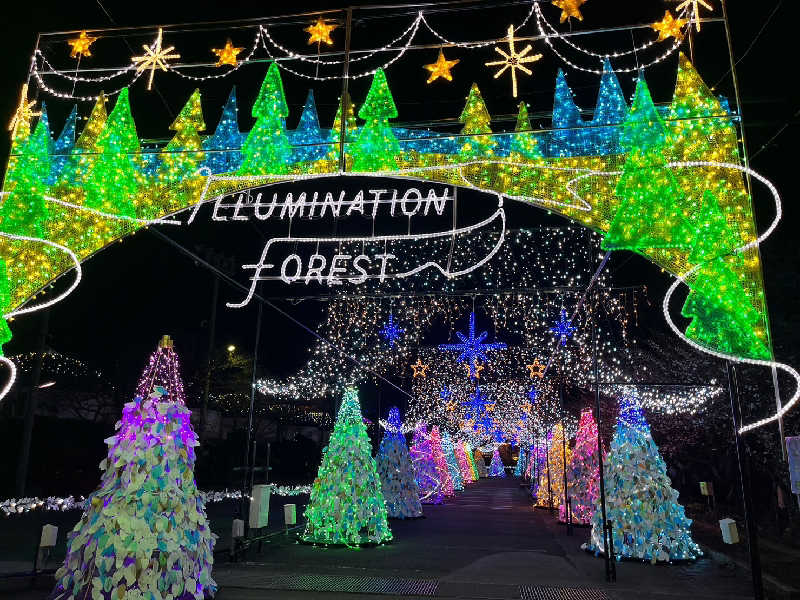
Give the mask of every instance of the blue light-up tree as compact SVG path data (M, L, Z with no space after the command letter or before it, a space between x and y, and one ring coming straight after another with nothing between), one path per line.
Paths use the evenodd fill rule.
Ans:
M494 477L505 478L506 476L505 469L501 458L499 452L498 448L495 448L493 452L491 462L488 473L489 477Z
M219 122L213 134L203 141L203 147L206 157L203 166L209 168L213 174L236 172L241 165L242 161L241 149L243 137L240 132L238 122L238 111L236 93L237 88L233 87L226 102Z
M68 117L60 133L53 146L51 157L51 171L49 181L50 185L54 184L63 171L75 144L75 140L77 112L77 106L74 106Z
M447 431L442 434L442 446L450 475L453 482L453 487L454 491L462 491L464 488L463 478L456 454L455 453L455 448L451 436Z
M314 98L313 90L309 90L306 102L297 127L292 134L292 141L294 148L293 155L294 161L312 161L322 159L328 150L325 137L320 127L318 115Z
M552 129L550 140L550 155L555 156L574 156L585 154L585 140L584 123L579 110L574 101L573 94L568 85L563 71L559 69L556 82L552 122Z
M457 344L443 344L439 345L439 350L446 351L456 351L460 352L457 362L463 362L469 365L469 370L472 377L476 375L474 371L475 364L479 362L490 362L485 352L503 349L507 347L505 343L500 342L488 343L483 343L489 333L485 331L476 336L475 329L475 312L470 313L469 330L468 334L456 333L461 343Z
M603 65L600 88L594 113L591 123L593 127L590 133L592 139L593 153L602 154L620 153L619 140L622 124L625 120L628 112L628 106L616 75L611 66L609 59L605 57Z
M382 490L388 517L401 519L419 517L423 514L418 486L415 480L414 471L407 446L399 411L396 407L391 407L385 429L376 459L378 473L380 477Z
M604 463L605 488L607 520L612 524L613 546L617 557L633 558L653 562L693 559L701 555L700 549L691 538L691 520L686 517L683 506L678 503L678 492L672 488L670 479L666 473L666 466L652 437L636 395L626 395L619 400L619 413L614 436ZM602 517L598 498L592 520L592 530L589 549L599 552L605 551L602 529Z
M523 477L525 473L527 466L527 457L525 449L521 446L519 450L519 454L517 463L514 472L514 477Z

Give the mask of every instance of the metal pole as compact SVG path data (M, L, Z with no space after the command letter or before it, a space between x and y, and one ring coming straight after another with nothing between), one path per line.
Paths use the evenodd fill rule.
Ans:
M27 486L28 470L37 402L37 389L40 382L46 344L46 340L49 327L49 319L50 313L49 309L45 309L41 316L39 334L37 344L39 354L34 364L27 401L25 408L20 456L16 476L16 493L17 497L23 497Z
M597 437L599 468L599 489L602 523L602 535L604 551L606 582L616 582L616 566L612 557L609 539L612 535L608 528L604 475L604 464L603 445L601 431L601 416L600 393L598 366L598 341L596 317L596 301L594 305L595 312L592 323L593 365L595 385L595 409L598 433Z
M339 171L343 173L346 169L345 143L347 115L349 107L349 70L351 39L352 21L353 7L346 8L346 24L345 53L343 67L343 74L342 95L340 104L341 108L339 151L340 149L339 162Z
M751 492L749 455L739 430L742 418L739 399L735 365L727 360L727 372L737 459L739 469L748 541L754 597L757 600L763 600L764 596L760 555L758 545L758 535L753 512Z
M242 503L244 503L245 497L250 495L247 487L250 468L250 452L251 442L253 435L252 427L253 427L255 392L256 373L263 309L263 303L259 302L258 307L253 358L251 389L248 421L245 450L244 456L245 462L244 475L242 485ZM249 526L249 510L242 515L245 520L246 529Z
M215 274L213 278L212 299L211 314L209 326L209 333L206 372L203 394L202 422L201 433L204 437L207 426L208 410L208 404L212 374L212 358L215 334L219 286L219 279Z

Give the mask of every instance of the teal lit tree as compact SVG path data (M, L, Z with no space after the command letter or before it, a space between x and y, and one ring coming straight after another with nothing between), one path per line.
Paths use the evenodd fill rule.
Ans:
M359 110L357 116L366 121L353 148L354 160L353 170L358 171L380 171L393 170L397 168L396 160L400 153L400 146L389 124L389 119L397 118L398 112L386 79L383 69L378 69L375 73L366 100Z
M306 527L301 539L307 543L355 546L388 542L393 538L387 520L387 514L375 461L371 455L371 447L362 416L357 391L351 387L345 393L329 443L323 450L322 462L312 486L309 503L305 513Z
M619 141L622 125L626 118L629 109L617 77L607 56L604 60L600 86L593 118L591 122L592 128L590 134L593 139L593 151L600 154L610 154L620 152Z
M114 435L106 440L110 450L99 466L103 472L100 486L88 497L84 513L68 537L65 562L55 573L56 585L51 598L123 599L202 600L216 591L216 585L211 576L214 542L202 499L194 478L195 450L199 442L191 424L191 414L178 393L175 379L167 388L154 384L163 379L158 372L178 373L177 358L169 338L165 337L151 358L140 380L134 400L125 405Z
M75 145L76 135L77 106L74 106L68 117L58 137L54 142L51 159L51 172L49 182L51 185L56 182L64 169Z
M309 90L305 104L297 127L293 133L294 159L298 161L311 161L323 158L327 149L320 125L314 97L313 90Z
M88 206L105 212L132 217L136 216L132 200L138 191L139 183L139 176L135 162L140 150L140 145L130 107L128 88L123 88L95 146L95 150L99 155L93 165L86 182L87 197L85 202Z
M522 477L525 475L526 469L528 465L526 452L524 447L520 445L518 458L516 466L514 472L514 477Z
M69 157L61 170L58 183L68 186L79 187L86 182L87 178L99 156L97 143L107 123L106 98L102 91L95 103L88 119L72 149Z
M376 458L377 468L381 483L381 487L388 517L401 519L421 517L423 513L420 501L419 490L414 476L414 472L409 453L399 412L396 407L391 407L385 427L385 431Z
M463 491L464 487L463 477L460 464L456 455L455 446L449 432L442 432L442 447L453 484L454 491Z
M767 348L754 332L754 328L761 318L744 289L737 273L742 272L741 256L730 253L736 243L736 238L719 206L713 193L707 190L703 198L703 204L696 218L695 242L689 257L690 264L701 265L689 283L691 290L682 309L683 316L693 319L686 331L687 337L713 349L739 356L768 360L770 356Z
M564 72L559 68L556 81L552 122L552 130L550 142L552 156L577 156L585 153L585 137L583 129L584 123L579 110L575 103L572 91L568 86Z
M678 503L678 492L672 488L670 480L666 473L666 466L653 439L637 398L630 395L620 399L620 409L615 431L604 465L607 520L611 525L614 551L617 558L630 558L653 562L693 559L701 555L700 547L691 538L691 520L686 517L683 506ZM591 539L588 545L592 551L605 552L602 530L602 516L598 497L592 519Z
M191 96L169 128L176 133L160 154L160 165L158 175L159 182L168 184L180 181L186 177L194 174L204 159L200 131L205 129L199 89L195 89Z
M281 77L277 63L271 62L251 112L256 121L242 146L243 161L238 172L242 174L262 175L287 173L292 150L285 126L285 120L289 113Z
M20 157L13 171L6 182L6 190L11 192L0 203L0 230L13 234L40 238L44 237L45 225L48 213L45 197L48 190L47 182L50 176L51 164L49 148L51 142L49 130L46 120L40 119L33 133L28 137Z
M609 230L602 242L602 247L607 250L626 249L637 250L657 248L690 248L693 231L687 220L689 213L683 194L672 172L666 167L665 150L665 127L657 112L644 79L639 77L633 104L622 129L621 138L622 147L629 152L621 177L615 189L615 195L620 202Z
M208 167L214 174L235 172L241 166L242 160L241 148L243 139L239 129L237 100L235 87L233 87L226 102L219 122L213 134L203 141L203 147L205 151L205 162L203 166Z

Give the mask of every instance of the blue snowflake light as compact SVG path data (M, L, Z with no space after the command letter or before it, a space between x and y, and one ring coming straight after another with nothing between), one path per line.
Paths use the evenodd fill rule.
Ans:
M390 312L388 323L380 330L379 334L389 342L390 347L394 347L396 340L406 331L402 328L400 328L394 321L393 316Z
M619 399L619 410L618 423L645 433L649 432L649 426L646 420L638 398L635 393L627 393Z
M466 408L466 415L477 417L485 412L485 408L487 401L487 397L483 395L479 386L477 386L475 392L464 404Z
M567 339L571 337L578 328L571 326L571 321L567 319L566 310L562 308L559 322L555 323L557 324L549 330L557 336L558 336L562 346L565 346Z
M469 366L470 376L474 378L474 365L479 362L489 363L489 359L485 353L491 350L498 350L507 348L505 343L498 342L492 343L483 343L489 333L483 332L476 336L475 331L475 314L473 310L470 316L469 329L469 333L465 335L460 332L456 332L457 337L462 341L458 344L443 344L439 345L439 349L443 351L458 351L461 353L457 360L460 362L466 362Z
M498 429L496 429L493 434L495 442L501 443L505 440L506 436L504 432Z
M535 404L539 393L535 386L531 386L528 395L531 404Z
M452 395L452 391L445 385L440 392L440 397L444 402L449 401Z
M481 419L477 421L473 429L476 431L480 431L482 427L484 433L488 434L491 432L494 425L493 419L488 416L489 415L484 415Z

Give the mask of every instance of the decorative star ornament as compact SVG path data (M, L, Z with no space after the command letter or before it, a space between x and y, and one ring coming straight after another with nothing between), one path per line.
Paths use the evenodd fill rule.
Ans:
M211 51L219 58L215 66L219 67L220 66L227 65L236 66L238 63L237 56L245 49L240 47L234 47L230 38L228 38L224 47L220 49L212 48Z
M326 23L320 18L312 25L304 29L310 36L308 41L308 45L315 43L324 43L329 45L333 45L333 41L330 34L338 25L332 23L330 24Z
M495 402L486 404L484 409L488 412L493 413L496 407L496 400Z
M19 102L16 110L9 124L8 129L11 133L12 138L16 135L18 128L27 126L30 129L30 122L33 117L41 115L41 111L37 112L33 110L36 104L35 100L31 101L27 101L28 83L22 85Z
M390 313L388 322L384 326L379 332L381 336L389 342L390 347L394 347L397 339L406 331L394 322L393 315Z
M568 19L574 17L581 21L584 20L579 8L583 4L588 0L553 0L552 4L562 10L560 21L562 23Z
M444 57L442 49L441 48L438 57L435 63L427 64L423 67L431 73L426 83L429 84L439 78L445 79L448 81L452 81L451 68L460 62L460 59L448 60Z
M483 343L489 333L483 332L477 336L475 334L475 314L473 311L470 316L469 333L466 334L455 332L461 343L457 344L445 344L439 345L439 350L446 351L457 351L461 352L458 358L458 362L465 362L469 365L473 365L481 361L488 363L487 351L503 349L507 347L505 343L498 342L492 343Z
M454 401L450 400L452 401L447 402L445 406L447 411L450 412L454 412L458 405L458 403Z
M701 22L699 12L699 5L710 11L713 11L713 6L704 0L674 0L681 3L676 8L677 12L690 7L691 16L690 19L695 25L696 31L701 32Z
M567 339L573 335L577 328L571 325L571 321L567 319L566 310L562 308L561 311L560 320L549 330L558 337L562 346L565 346Z
M542 54L528 55L532 48L530 44L518 53L515 49L514 42L515 42L513 25L509 25L506 41L509 47L507 53L497 45L494 50L502 56L502 60L486 62L485 66L498 66L503 65L501 69L495 73L494 78L496 79L502 75L507 69L511 69L512 87L512 91L513 97L517 98L517 79L516 70L518 69L530 76L533 72L522 63L530 63L538 61L542 58Z
M471 430L473 427L475 422L474 419L466 419L462 421L462 430Z
M140 74L146 70L150 70L147 89L151 90L155 70L160 69L166 72L168 69L168 60L180 58L180 54L170 54L174 50L174 46L170 46L166 48L162 48L163 30L159 27L156 39L151 46L142 45L146 54L132 57L132 64L137 65L136 73Z
M91 56L90 45L98 39L97 37L88 36L86 31L81 31L77 38L67 39L68 43L71 47L70 56L72 58L79 58L85 56Z
M537 356L532 363L525 366L529 370L531 380L535 377L543 378L546 370L546 365L539 362Z
M427 377L426 373L429 368L429 365L423 364L420 358L418 358L417 362L411 365L413 372L413 378L420 377Z
M663 41L671 37L675 38L677 40L683 40L683 27L688 21L684 19L675 19L669 10L667 10L662 21L654 23L650 27L659 33L658 41Z
M471 365L467 363L463 365L467 371L467 377L475 379L480 379L480 373L485 367L476 361Z
M530 402L526 402L521 405L521 410L527 415L531 415L532 405Z

